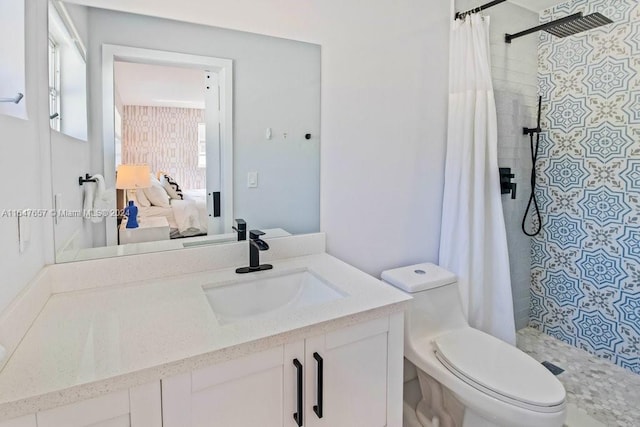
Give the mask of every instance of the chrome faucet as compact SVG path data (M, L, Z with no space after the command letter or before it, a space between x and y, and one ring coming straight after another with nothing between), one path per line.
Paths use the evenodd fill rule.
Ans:
M249 239L250 259L249 267L236 268L236 273L241 274L272 269L274 267L270 264L260 264L259 257L259 252L269 250L269 245L259 237L265 234L265 233L259 230L251 230L249 233L250 241Z

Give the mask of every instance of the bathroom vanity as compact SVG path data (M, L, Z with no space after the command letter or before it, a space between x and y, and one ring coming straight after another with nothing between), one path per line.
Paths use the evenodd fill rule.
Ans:
M409 297L324 252L323 233L272 239L262 257L273 265L273 270L237 275L234 268L246 264L248 252L247 242L189 249L181 252L149 254L50 266L0 319L0 340L13 353L0 373L0 427L140 426L145 427L224 426L331 426L402 426L403 311ZM15 335L20 328L26 332L19 340ZM180 262L166 262L180 256Z

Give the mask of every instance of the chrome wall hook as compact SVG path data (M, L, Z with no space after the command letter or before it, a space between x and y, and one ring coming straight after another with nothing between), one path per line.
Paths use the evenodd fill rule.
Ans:
M0 98L0 102L10 103L14 103L17 104L24 98L24 94L20 93L19 93L13 98Z

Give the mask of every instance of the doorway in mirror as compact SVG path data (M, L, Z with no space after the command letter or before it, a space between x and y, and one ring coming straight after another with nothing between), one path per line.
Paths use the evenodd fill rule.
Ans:
M122 46L103 45L103 63L110 64L103 76L103 87L109 96L103 97L104 112L112 112L113 116L105 120L105 179L109 181L108 174L114 175L120 165L146 165L150 171L150 185L134 193L128 192L118 200L133 200L138 209L140 223L147 218L165 217L169 224L171 240L219 233L232 226L231 204L227 203L223 210L222 200L232 200L232 166L233 142L231 130L233 81L231 60ZM106 219L106 237L108 246L117 245L120 225L111 216ZM116 206L119 212L125 206ZM107 150L107 145L114 149Z
M145 165L152 173L147 186L120 198L119 211L125 206L121 204L131 199L138 208L138 215L141 222L161 217L168 221L171 239L221 234L231 223L221 208L224 177L222 171L231 169L231 156L221 157L220 119L226 114L220 102L220 79L217 72L195 68L149 63L128 62L116 60L114 66L115 168L132 164Z

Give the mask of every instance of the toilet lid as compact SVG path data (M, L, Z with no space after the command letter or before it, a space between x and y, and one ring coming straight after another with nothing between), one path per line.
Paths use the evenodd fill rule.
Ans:
M454 374L469 384L501 400L527 408L540 411L563 404L565 399L565 389L557 378L537 361L518 349L494 337L475 329L467 328L446 333L433 341L437 358Z

